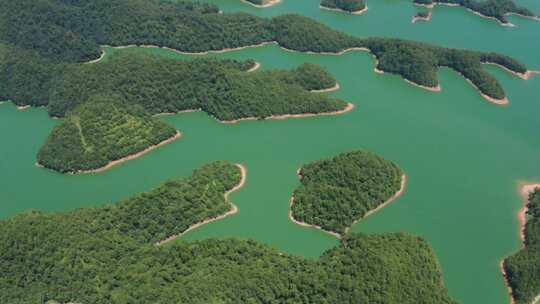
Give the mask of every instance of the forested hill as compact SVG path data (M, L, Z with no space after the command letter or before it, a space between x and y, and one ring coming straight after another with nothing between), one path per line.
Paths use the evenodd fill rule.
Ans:
M403 173L397 165L372 153L364 151L355 151L341 154L331 159L313 162L303 166L300 170L301 185L295 190L293 195L292 214L293 218L302 222L320 227L325 230L337 233L342 235L356 221L362 218L370 211L375 209L385 203L401 189L403 180Z
M223 197L224 192L231 189L241 181L241 173L238 167L228 163L216 162L196 170L191 177L172 180L147 193L104 207L49 214L31 212L0 221L0 303L80 303L84 304L211 303L252 303L256 304L283 303L360 303L453 304L441 279L441 270L429 245L420 238L405 234L365 235L352 235L343 239L340 245L328 251L317 261L290 256L255 242L230 239L213 239L189 243L180 242L166 246L154 246L157 241L186 230L191 225L227 212L232 207Z
M413 0L414 3L423 5L446 4L462 6L480 14L484 16L494 18L503 24L509 24L509 23L506 17L511 14L521 15L527 17L536 17L536 15L530 10L524 7L519 6L512 0Z
M516 304L531 304L535 298L540 295L540 188L537 188L529 195L526 214L527 220L524 232L525 239L524 248L506 259L503 264L507 281L512 291L512 295Z
M103 168L112 162L143 151L151 147L179 137L179 133L171 126L151 116L139 106L127 106L119 102L112 97L104 97L96 95L70 113L62 123L54 128L37 155L38 163L43 166L61 172L75 172L94 170Z
M50 63L75 63L98 58L102 54L99 45L153 45L164 46L187 52L198 52L240 47L274 41L286 48L299 51L324 52L338 52L353 47L365 47L375 54L380 63L378 69L398 74L415 83L426 86L434 86L438 83L435 73L437 67L447 66L464 75L484 94L495 99L503 99L505 94L498 81L481 68L483 53L443 48L404 40L375 38L361 39L337 32L308 18L295 15L288 15L267 19L242 13L219 14L217 6L184 2L168 2L156 0L107 0L85 1L50 0L22 0L16 1L0 0L3 9L0 13L0 42L11 46L8 57L26 56L24 60L8 58L6 63L1 63L0 80L11 80L8 90L25 86L18 82L24 79L33 86L43 86ZM527 68L515 60L502 55L492 54L509 69L518 73L525 73ZM21 96L13 95L6 96L5 89L0 87L0 97L6 97L18 103L29 102ZM45 104L36 100L39 96L31 96L31 104Z

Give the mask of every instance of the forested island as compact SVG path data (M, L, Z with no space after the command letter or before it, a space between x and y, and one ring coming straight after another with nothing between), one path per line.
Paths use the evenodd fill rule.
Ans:
M412 0L415 4L427 6L431 7L436 4L455 6L461 6L466 8L481 16L496 19L503 25L513 26L506 18L509 15L517 15L529 18L540 19L532 11L524 7L519 6L512 0L489 0L485 1L477 0Z
M0 303L80 303L84 304L123 303L143 304L150 303L349 303L400 303L411 304L426 303L454 304L442 282L441 271L431 248L424 239L401 233L374 235L353 234L342 239L340 245L327 251L317 260L295 257L250 240L212 239L188 243L180 241L163 246L155 246L156 242L181 233L196 224L231 211L231 204L224 197L224 193L231 190L242 181L241 170L235 165L223 162L216 162L196 169L191 177L171 180L153 190L105 207L80 209L63 213L45 213L33 211L0 221Z
M298 172L302 184L294 192L291 201L291 216L294 221L311 225L321 229L335 233L340 236L346 233L350 226L355 222L371 213L395 198L405 189L405 175L397 165L381 157L369 152L361 150L339 154L331 159L313 162L303 166Z
M529 304L536 303L540 298L540 202L540 184L529 187L525 186L524 189L528 196L528 200L524 212L522 236L524 243L524 248L504 260L503 265L503 269L508 285L511 290L511 295L516 304ZM531 193L528 188L531 188Z
M366 11L367 7L364 2L364 0L321 0L320 6L323 8L342 11L355 14L360 14Z

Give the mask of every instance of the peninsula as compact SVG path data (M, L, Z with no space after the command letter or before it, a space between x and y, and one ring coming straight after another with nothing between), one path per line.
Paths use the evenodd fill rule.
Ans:
M540 279L538 275L540 272L540 184L533 184L529 185L523 185L520 190L525 206L519 213L519 218L521 226L520 231L524 246L521 250L505 259L502 264L503 273L510 290L510 295L515 304L536 304L540 298Z

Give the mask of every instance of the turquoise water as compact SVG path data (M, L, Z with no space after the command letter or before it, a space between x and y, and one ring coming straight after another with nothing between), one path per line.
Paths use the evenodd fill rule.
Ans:
M64 175L35 167L35 155L49 132L58 121L48 118L45 109L18 110L10 103L0 105L0 217L7 217L31 209L58 211L107 203L150 189L169 178L189 175L193 169L204 163L222 159L245 164L249 170L246 187L230 196L240 209L239 214L202 227L187 234L183 239L190 240L229 236L255 239L290 253L314 258L337 244L337 240L322 232L293 225L287 217L289 196L299 184L295 172L301 164L355 149L367 149L398 163L408 175L409 181L405 194L385 209L353 227L353 231L369 233L404 231L425 237L433 246L442 266L445 283L453 297L461 303L508 303L508 297L498 266L500 259L518 249L520 245L516 214L522 203L516 193L517 182L540 180L539 100L540 76L524 81L492 66L485 67L502 82L511 102L509 106L495 106L485 101L462 77L447 69L439 70L442 92L432 93L407 84L397 76L373 74L374 61L369 53L351 52L341 56L308 55L283 51L274 44L263 47L216 55L221 58L254 59L262 64L262 69L293 68L305 62L321 64L336 76L341 86L333 95L354 103L357 107L346 115L275 121L247 121L232 125L220 124L203 113L190 113L161 117L182 131L183 138L142 157L102 173L86 175ZM517 28L506 28L491 20L480 18L461 8L435 7L432 22L411 24L410 19L417 10L409 1L397 0L368 1L369 10L365 15L355 16L318 10L318 1L286 1L272 8L257 9L233 0L214 1L226 11L245 11L267 16L294 12L309 16L340 30L359 36L390 36L430 42L445 46L496 51L516 57L534 69L540 69L539 38L540 22L511 17ZM127 51L156 53L160 55L185 58L174 53L153 49L136 49ZM520 2L540 11L539 3L528 0Z

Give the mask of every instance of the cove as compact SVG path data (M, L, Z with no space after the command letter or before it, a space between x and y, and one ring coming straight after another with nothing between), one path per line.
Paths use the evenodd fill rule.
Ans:
M517 250L520 245L516 214L521 205L516 188L519 181L540 181L540 141L537 135L538 123L540 76L524 81L492 66L485 67L501 81L511 102L508 106L495 106L485 101L462 77L447 69L438 71L443 92L431 93L407 84L399 76L374 74L372 56L362 52L350 52L338 57L285 52L275 45L222 54L208 55L221 58L254 59L262 64L261 69L293 68L305 62L321 64L336 76L342 89L331 94L356 104L355 110L345 115L275 121L248 121L230 125L221 124L203 113L188 113L161 117L183 133L182 139L103 173L77 176L60 174L34 166L36 153L51 129L58 121L48 118L45 109L30 109L19 111L10 103L0 105L0 217L4 218L31 209L58 211L107 203L150 189L171 177L188 176L195 167L214 160L226 160L244 164L249 172L246 187L229 197L239 208L238 214L191 231L181 239L192 240L219 237L252 238L293 254L315 257L337 244L337 240L322 232L297 226L288 220L288 199L299 183L295 172L302 164L354 149L367 149L399 164L408 175L407 192L391 205L354 226L352 230L373 233L404 231L425 237L434 247L443 269L444 279L452 297L461 303L508 303L508 298L498 266L499 260ZM430 42L444 46L497 51L520 59L531 69L540 69L538 32L540 23L515 17L510 18L517 28L500 27L495 21L480 18L460 8L436 7L432 21L412 25L409 19L417 11L409 1L368 1L369 10L365 15L354 16L319 10L317 1L301 1L285 0L276 7L257 9L237 1L212 1L227 11L245 11L266 16L295 12L314 18L334 28L359 36L391 36ZM195 58L157 49L131 49L122 51L147 52L178 58ZM540 8L529 1L519 1L537 12Z

